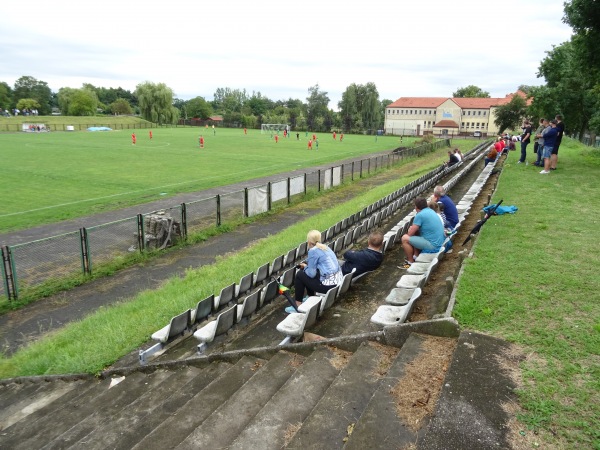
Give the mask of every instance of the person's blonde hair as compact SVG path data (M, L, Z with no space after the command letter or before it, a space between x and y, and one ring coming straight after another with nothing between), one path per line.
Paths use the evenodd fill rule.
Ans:
M307 237L307 241L308 243L313 245L322 250L324 250L329 247L321 243L321 232L317 230L312 230L308 232Z

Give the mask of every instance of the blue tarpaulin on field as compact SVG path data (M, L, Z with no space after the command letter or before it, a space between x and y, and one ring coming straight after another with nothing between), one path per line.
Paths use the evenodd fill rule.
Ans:
M87 128L87 131L112 131L112 129L108 127L91 127Z
M502 215L507 213L512 214L514 214L518 209L519 208L513 205L509 206L500 205L495 211L496 216L497 215ZM497 205L493 204L488 206L483 208L483 210L487 213Z

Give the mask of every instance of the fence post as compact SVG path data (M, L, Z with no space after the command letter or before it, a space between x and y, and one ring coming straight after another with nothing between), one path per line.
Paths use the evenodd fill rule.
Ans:
M289 176L287 179L287 203L290 204L291 202L291 179Z
M267 207L268 211L271 211L272 207L272 200L271 196L272 192L271 182L269 181L267 184Z
M220 196L218 193L215 198L216 198L216 225L219 226L221 225L221 207Z
M330 172L330 188L334 186L334 176L333 178L334 167L331 167Z
M79 228L80 238L80 244L82 268L83 274L87 275L91 274L91 267L89 251L89 243L86 228Z
M244 188L244 196L243 215L245 217L249 217L248 212L248 187Z
M341 175L340 184L343 184L344 182L344 169L345 165L343 163L341 166Z
M360 178L362 178L363 174L363 161L361 158L360 163L359 179Z
M16 274L11 249L7 246L3 246L1 251L2 255L2 271L6 294L9 301L12 299L16 300L18 297L18 286Z
M305 171L304 176L304 194L306 197L307 189L307 174Z
M371 158L369 158L368 161L368 166L367 173L370 174L371 166Z
M145 241L144 218L143 214L138 214L137 217L137 227L138 247L140 252L143 252L145 249Z
M322 170L318 169L318 192L320 192L321 188L321 171Z
M181 204L181 227L182 239L187 240L187 210L186 203L184 202L182 203Z

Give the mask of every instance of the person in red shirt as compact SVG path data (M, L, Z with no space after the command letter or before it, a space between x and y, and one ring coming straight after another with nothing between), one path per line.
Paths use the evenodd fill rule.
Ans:
M336 140L336 133L334 130L333 135L333 139Z
M199 138L199 140L200 148L204 148L204 139L202 135Z
M496 150L498 155L500 155L505 147L504 142L502 139L503 138L498 138L498 139L494 145L494 147Z
M247 128L244 128L244 134L247 135Z
M344 141L343 140L344 135L342 132L340 135L340 142Z
M274 139L275 137L275 142L278 143L278 139L279 139L278 135L275 135Z
M132 133L131 137L132 139L132 145L135 145L136 143L136 137L135 133Z
M316 136L314 133L312 136L312 140L315 141L316 140Z
M308 142L308 150L312 150L312 146L313 142L314 141L310 140Z
M152 130L150 130L149 133L149 138L152 139L153 137Z

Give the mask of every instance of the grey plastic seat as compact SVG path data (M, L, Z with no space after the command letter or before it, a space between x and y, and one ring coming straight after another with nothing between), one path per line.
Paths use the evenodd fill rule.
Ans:
M254 278L254 282L255 286L257 286L263 282L268 278L270 271L270 265L271 264L267 263L258 268L256 272L256 274Z
M323 314L324 311L332 306L335 301L339 287L340 286L336 286L323 294L317 294L316 296L322 298L321 306L319 310L319 316ZM298 311L306 313L306 310L304 307L306 300L303 304L298 307Z
M241 321L244 318L246 318L252 314L258 309L261 291L258 290L245 297L242 303L237 305L237 322Z
M223 288L220 293L219 296L215 297L214 302L214 309L215 311L219 310L222 306L226 305L234 299L236 284L232 282L232 284Z
M190 316L191 325L201 321L205 319L212 313L214 306L214 294L212 294L206 298L199 301L196 306L191 312L191 318Z
M274 299L278 296L278 285L277 281L272 281L263 288L261 292L260 303L260 307L268 303Z
M354 268L351 272L343 276L342 281L339 286L337 295L338 297L345 293L349 290L356 268Z
M251 272L241 278L239 283L235 289L235 293L234 297L237 298L241 295L245 294L253 287L254 283L253 284L254 278L254 274L255 273Z
M188 328L191 321L190 317L191 315L191 310L188 309L184 312L172 318L167 326L166 326L152 334L152 339L157 341L161 343L165 343L170 340L174 338L183 334Z
M297 269L298 270L295 266L286 270L279 278L279 283L289 288L293 286Z
M280 255L274 259L271 265L270 271L270 275L273 275L279 272L283 267L283 265L284 255Z
M297 247L293 249L289 250L284 259L283 266L286 267L291 265L295 262L297 253Z

